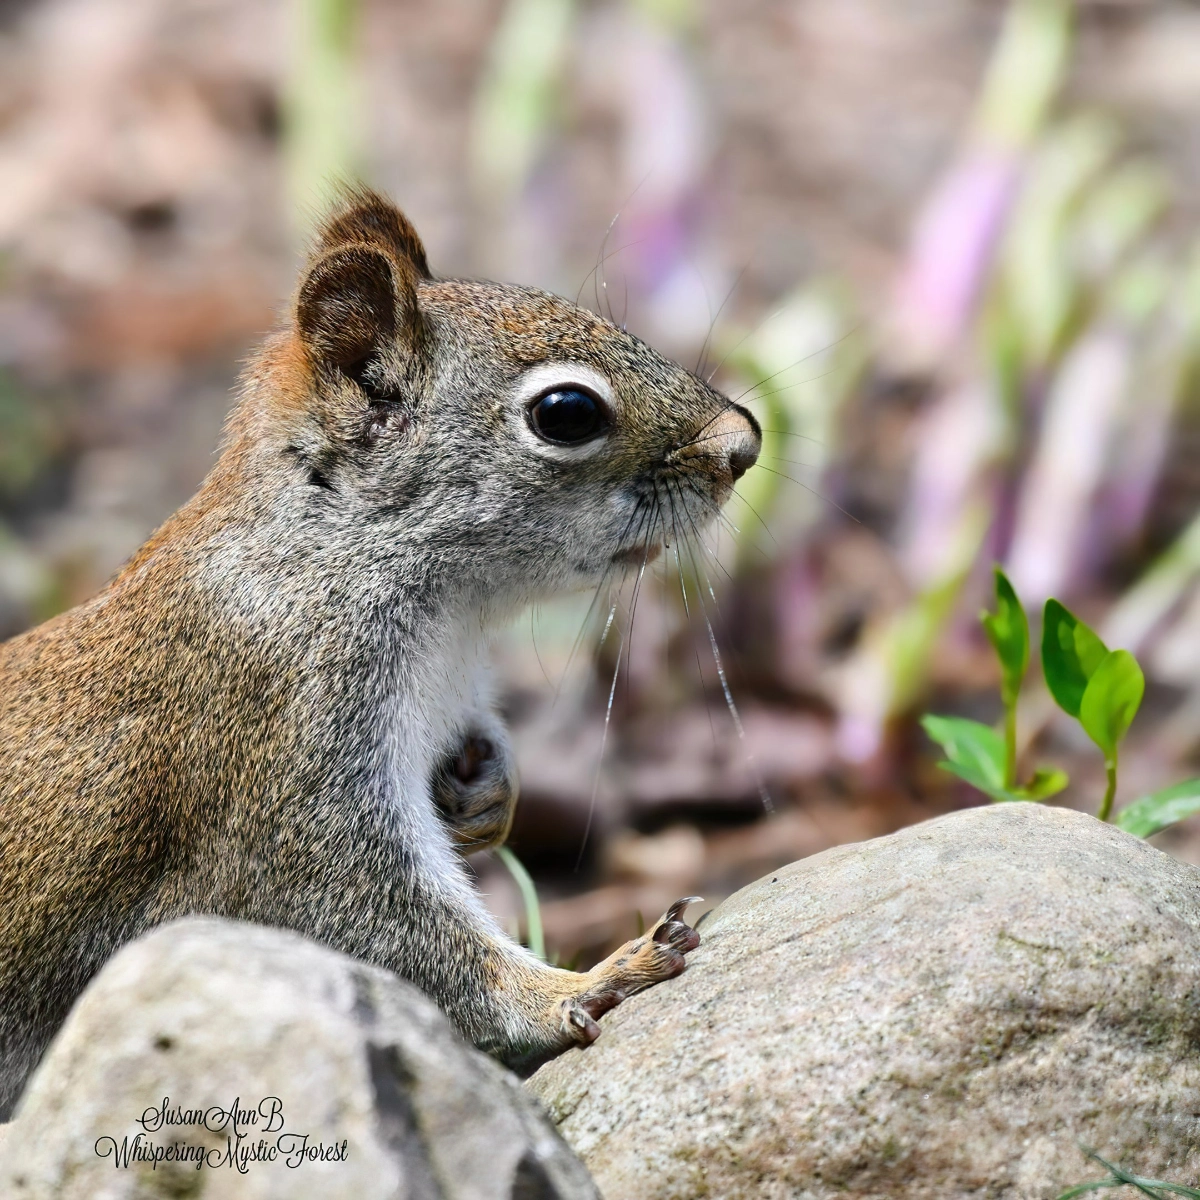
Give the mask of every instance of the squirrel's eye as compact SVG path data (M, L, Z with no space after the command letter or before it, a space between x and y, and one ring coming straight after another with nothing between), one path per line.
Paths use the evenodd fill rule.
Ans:
M608 419L600 401L590 393L579 388L571 387L552 391L538 398L529 409L529 419L534 432L548 442L567 445L579 444L593 439L608 429Z

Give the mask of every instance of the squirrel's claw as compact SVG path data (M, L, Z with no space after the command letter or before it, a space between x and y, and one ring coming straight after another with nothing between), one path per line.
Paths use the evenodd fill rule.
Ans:
M562 1028L572 1041L581 1045L590 1045L600 1035L600 1027L581 1002L575 999L569 999L562 1002Z
M651 936L653 941L666 945L685 953L694 949L700 944L700 935L695 929L687 925L682 919L682 914L689 904L701 901L702 897L692 896L679 899L671 905L657 924Z
M690 904L703 902L703 897L697 896L688 896L675 901L668 909L661 919L664 922L681 920L683 913Z

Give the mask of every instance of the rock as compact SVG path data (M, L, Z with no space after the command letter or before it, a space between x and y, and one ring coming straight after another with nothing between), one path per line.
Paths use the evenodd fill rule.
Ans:
M529 1081L606 1196L615 1200L935 1198L1055 1198L1065 1187L1106 1175L1079 1150L1081 1143L1141 1175L1192 1185L1200 1181L1200 872L1085 814L1029 804L1006 804L955 813L867 843L838 847L779 870L732 896L701 925L704 942L679 980L641 994L606 1017L600 1039L545 1066Z
M191 919L162 927L121 950L88 987L26 1088L0 1153L0 1195L13 1200L149 1200L180 1197L329 1200L597 1200L586 1172L515 1078L461 1040L437 1008L415 988L384 971L356 962L296 935L235 922ZM204 1150L207 1161L118 1161L137 1145ZM229 1155L238 1152L276 1156L232 1167ZM207 1112L207 1130L192 1110Z

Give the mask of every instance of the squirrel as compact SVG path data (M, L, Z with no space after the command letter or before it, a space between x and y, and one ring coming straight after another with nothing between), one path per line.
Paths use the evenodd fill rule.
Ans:
M405 977L430 995L466 1039L522 1074L599 1034L597 1018L632 993L678 974L700 939L677 901L652 929L585 973L551 967L501 932L469 880L462 852L504 840L517 793L511 748L486 684L488 638L531 602L641 569L675 532L707 525L758 456L762 431L746 410L612 323L560 297L529 287L432 276L414 227L385 197L352 188L321 226L287 315L246 368L216 462L194 497L164 523L98 596L0 646L0 1120L6 1116L76 996L117 948L157 924L195 913L289 928Z

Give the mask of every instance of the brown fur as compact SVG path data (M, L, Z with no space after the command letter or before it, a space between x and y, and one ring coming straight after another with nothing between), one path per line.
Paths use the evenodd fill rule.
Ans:
M477 678L487 632L538 595L597 583L657 541L687 533L712 514L758 447L753 420L700 381L594 315L536 290L431 278L416 232L386 200L360 191L324 227L289 319L251 365L218 462L194 498L163 525L98 597L0 647L0 1117L7 1111L76 996L112 952L144 930L179 915L202 912L289 927L403 974L430 993L467 1037L522 1070L596 1035L595 1018L628 994L678 972L697 937L675 909L652 931L585 975L549 968L501 935L468 885L454 850L504 839L516 790L503 731ZM531 432L519 394L528 372L564 362L611 387L612 428L589 450L547 448Z

